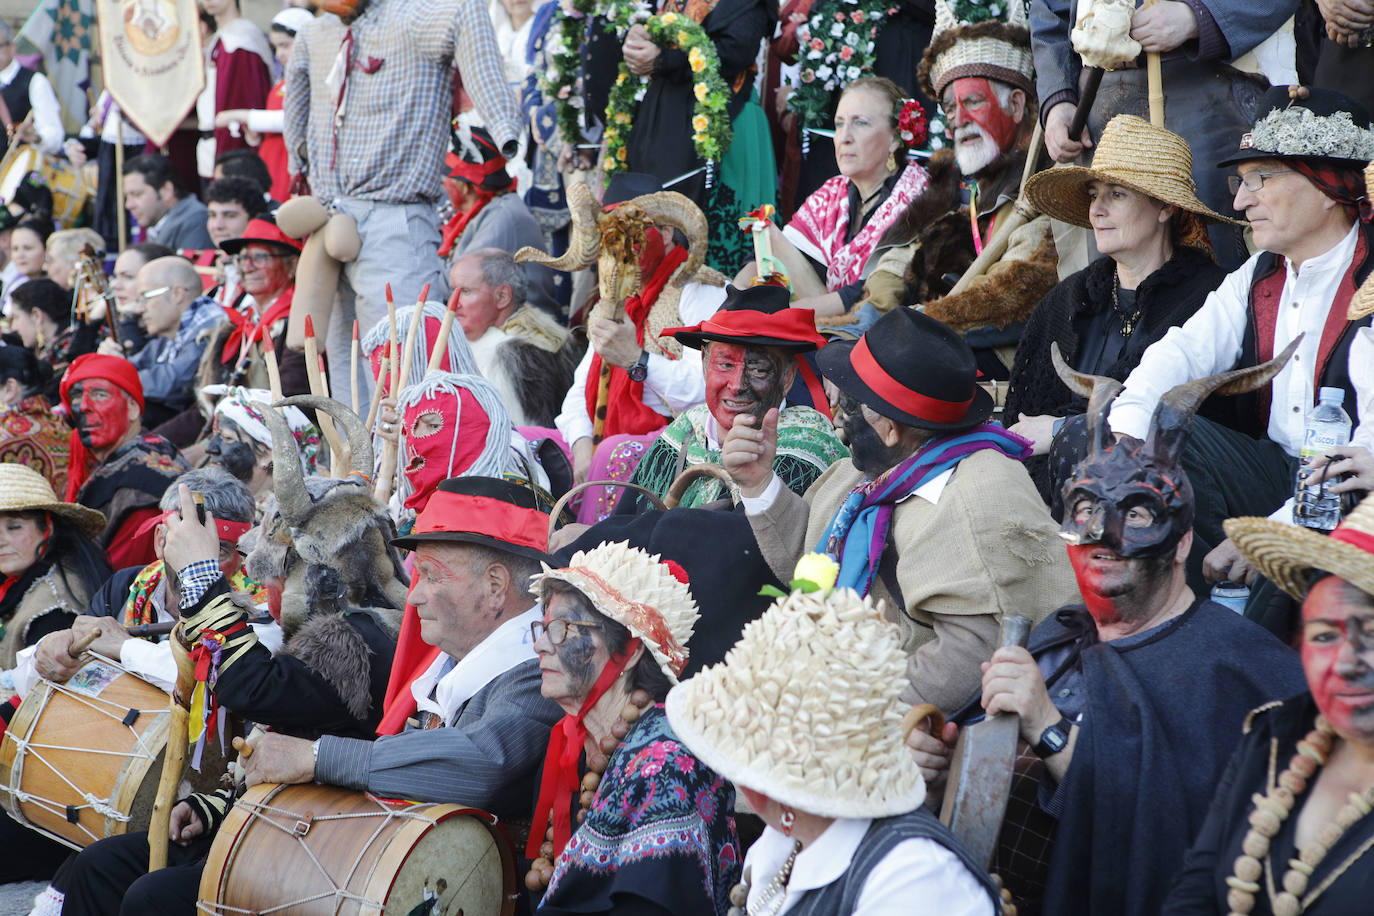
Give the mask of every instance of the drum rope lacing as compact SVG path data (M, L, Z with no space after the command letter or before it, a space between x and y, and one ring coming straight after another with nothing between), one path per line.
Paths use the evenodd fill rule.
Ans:
M16 748L15 764L12 768L12 775L21 775L25 753L31 751L34 758L48 768L69 788L83 799L86 804L70 806L48 797L31 793L14 786L0 786L0 791L8 791L17 802L33 804L55 816L66 819L69 808L87 808L108 819L128 824L132 816L117 809L113 798L102 799L78 786L55 766L41 751L71 752L155 761L157 756L146 744L142 735L125 722L130 709L126 704L115 704L50 681L43 681L52 693L60 693L123 725L133 737L135 747L127 751L110 751L78 746L35 743L8 730L3 739L13 742ZM74 825L94 841L102 838L78 820ZM141 720L146 715L168 714L167 708L137 711ZM35 728L39 722L36 716L29 728Z
M320 873L333 889L268 907L242 908L227 904L199 900L197 904L198 912L214 914L252 914L264 916L320 900L331 898L355 902L363 906L384 909L385 904L347 890L339 885L305 841L305 834L295 828L302 820L302 813L278 808L263 802L250 802L240 798L236 803L251 811L250 818L260 818L267 824L295 838ZM369 793L365 796L379 808L375 811L357 812L311 816L310 825L321 822L381 817L382 821L362 845L344 875L344 884L352 879L362 864L363 856L375 843L389 824L395 820L419 820L436 827L439 822L434 818L412 810L393 810ZM455 886L462 887L484 859L479 859L464 879ZM287 820L285 824L265 815L278 815Z

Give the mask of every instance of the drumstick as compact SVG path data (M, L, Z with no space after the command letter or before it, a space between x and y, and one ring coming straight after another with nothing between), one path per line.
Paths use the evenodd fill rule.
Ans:
M66 653L74 660L78 660L82 654L86 652L94 642L98 639L101 634L101 630L94 630L86 636L79 640L71 644Z
M246 760L253 754L253 746L248 743L245 738L237 736L233 738L231 743L233 748L238 751L240 760Z

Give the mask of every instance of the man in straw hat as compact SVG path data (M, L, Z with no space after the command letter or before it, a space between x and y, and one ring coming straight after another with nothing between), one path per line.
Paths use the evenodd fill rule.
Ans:
M141 533L144 523L160 514L156 504L173 480L190 467L174 446L160 435L142 432L144 397L137 369L126 358L90 353L72 361L60 383L61 400L75 426L70 435L70 464L65 498L104 513L108 523L96 541L105 549L113 569L145 564L156 559L150 531Z
M1196 196L1191 171L1191 150L1180 136L1132 115L1119 115L1108 124L1094 153L1092 167L1062 167L1041 172L1028 181L1025 194L1037 210L1067 224L1092 229L1101 257L1051 290L1033 313L1017 351L1003 412L1013 431L1033 441L1034 455L1026 464L1047 502L1057 505L1058 485L1073 466L1050 468L1050 444L1066 423L1075 424L1065 436L1080 436L1085 401L1070 392L1056 375L1049 353L1055 342L1067 362L1080 371L1124 380L1149 345L1192 315L1227 274L1216 262L1204 228L1207 221L1227 220L1206 207Z
M1301 689L1301 673L1294 654L1267 631L1189 589L1183 569L1193 536L1193 491L1179 462L1198 404L1212 392L1229 385L1251 390L1271 378L1288 354L1260 366L1189 382L1164 394L1144 439L1112 438L1104 417L1121 384L1108 378L1075 375L1056 359L1066 383L1091 397L1088 413L1091 450L1064 485L1065 518L1062 531L1083 599L1060 610L1032 631L1028 648L999 648L984 666L981 701L958 715L1017 713L1021 737L1044 762L1039 806L1057 820L1057 830L1039 824L1043 836L1054 836L1044 891L1044 913L1140 916L1157 913L1167 887L1199 825L1234 742L1237 727L1252 707ZM908 740L933 782L947 764L950 749L915 731ZM1016 851L1043 857L1044 849Z
M772 468L777 445L777 410L769 410L760 421L748 413L737 416L725 440L721 460L739 486L759 547L780 580L787 581L798 558L809 549L830 554L840 562L840 584L885 599L910 657L908 701L930 702L949 712L965 704L978 690L978 665L995 647L998 614L1014 611L1038 619L1078 595L1067 560L1054 546L1054 525L1020 461L1026 451L1026 441L989 422L993 399L977 385L974 356L962 336L927 315L906 308L883 315L857 342L834 341L819 352L820 371L836 390L831 410L852 457L834 463L802 497L784 487Z
M1355 290L1374 269L1370 207L1361 171L1374 153L1374 135L1367 115L1345 96L1330 90L1274 89L1264 97L1255 126L1222 166L1234 166L1235 206L1245 212L1260 252L1231 274L1192 317L1147 349L1111 411L1111 427L1115 433L1141 437L1162 394L1180 383L1237 367L1255 366L1301 337L1293 358L1264 389L1228 404L1234 414L1225 426L1205 421L1197 422L1185 460L1197 497L1196 537L1208 554L1202 569L1209 580L1252 581L1254 572L1225 539L1220 523L1228 516L1275 513L1292 492L1308 412L1316 402L1317 388L1334 387L1345 391L1344 408L1354 421L1356 443L1368 443L1374 434L1361 425L1360 400L1351 377L1351 348L1359 328L1369 325L1369 316L1350 322L1346 314Z
M1243 0L1166 0L1150 5L1124 4L1131 21L1126 43L1131 60L1106 72L1082 133L1074 138L1067 135L1079 101L1080 81L1086 69L1072 34L1089 3L1072 0L1035 0L1030 11L1036 77L1047 149L1056 162L1071 162L1090 150L1110 119L1123 112L1144 118L1148 116L1147 75L1143 51L1159 54L1166 93L1164 126L1185 138L1196 153L1193 172L1201 199L1214 210L1230 215L1230 196L1222 176L1210 166L1230 151L1251 122L1252 108L1266 83L1253 77L1261 65L1250 52L1284 26L1299 4L1294 0L1258 4ZM1241 233L1227 224L1214 224L1210 234L1221 264L1230 270L1247 258ZM1113 4L1099 0L1091 5L1096 12Z
M847 454L835 434L829 417L804 404L782 404L795 382L802 381L813 402L829 410L819 379L802 354L818 350L826 339L816 332L812 310L789 307L788 289L767 284L738 289L727 285L725 302L713 316L692 326L665 329L661 335L671 335L688 348L701 351L706 401L681 413L649 447L631 479L663 497L674 479L688 466L720 462L721 442L737 414L746 413L761 419L769 410L778 409L779 446L772 468L795 493L803 494L828 466ZM723 496L721 485L698 480L682 496L677 505L691 508ZM640 503L628 493L622 506Z
M1029 149L1036 109L1030 37L1021 3L1007 3L1007 21L995 18L973 23L958 20L950 0L936 0L934 34L917 71L923 93L941 103L952 147L937 152L929 161L930 187L904 214L899 224L911 227L912 244L886 252L865 283L866 294L878 300L883 285L894 284L894 304L922 304L928 313L970 337L981 371L990 378L1005 378L1024 322L1039 300L1057 281L1055 249L1048 218L1037 216L1013 231L1005 252L957 294L950 294L949 275L959 276L1014 214L1027 155L1041 155Z
M988 916L999 911L996 892L988 875L925 806L926 788L920 772L903 747L901 729L906 706L898 697L906 661L898 634L877 603L848 589L791 593L750 624L725 660L677 686L668 695L665 711L676 735L699 759L736 784L751 808L768 826L745 858L745 887L732 890L732 912L777 912L832 915L908 911L916 900L931 901L947 916Z
M1300 651L1309 691L1292 698L1258 707L1244 722L1244 736L1163 912L1173 915L1230 912L1306 912L1357 913L1369 908L1374 859L1374 698L1374 499L1367 498L1328 536L1259 518L1229 519L1225 529L1246 559L1303 606Z

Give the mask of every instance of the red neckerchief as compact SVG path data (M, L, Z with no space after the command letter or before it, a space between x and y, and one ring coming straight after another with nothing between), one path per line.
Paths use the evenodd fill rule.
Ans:
M630 658L641 643L638 638L632 638L621 653L609 660L576 715L566 715L552 729L546 755L540 790L526 852L528 859L537 858L546 833L541 829L552 815L554 857L561 853L572 836L571 802L580 785L578 764L588 733L583 719L624 670Z
M440 256L447 256L466 227L495 196L493 192L474 185L473 189L478 198L468 210L455 214L443 228L441 245L438 252ZM511 189L515 188L515 182L512 182Z
M221 351L221 362L226 365L238 361L252 345L261 341L276 321L288 317L294 291L294 285L287 287L273 302L263 314L261 320L255 325L251 325L250 318L239 310L227 305L221 305L229 320L234 326ZM252 329L245 341L245 334L250 325Z
M644 383L631 381L625 369L611 367L603 437L620 434L645 435L664 427L668 419L643 403ZM673 273L688 257L687 249L679 246L664 256L639 295L629 297L625 304L626 313L636 325L638 343L643 346L647 316ZM585 394L588 416L595 418L597 396L602 360L599 354L593 353Z

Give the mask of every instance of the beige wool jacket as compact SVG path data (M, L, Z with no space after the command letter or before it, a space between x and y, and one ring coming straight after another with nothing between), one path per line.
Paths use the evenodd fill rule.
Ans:
M884 602L886 616L897 624L908 656L908 687L902 698L912 703L931 702L948 714L977 696L981 685L980 663L988 660L995 646L1002 613L1020 613L1038 622L1060 607L1080 601L1076 580L1054 522L1021 463L985 449L966 457L955 469L935 503L914 494L897 505L872 595ZM748 516L763 555L778 578L787 583L800 556L814 549L848 494L865 479L848 457L834 464L800 497L785 487L769 508ZM893 594L894 581L901 600Z

